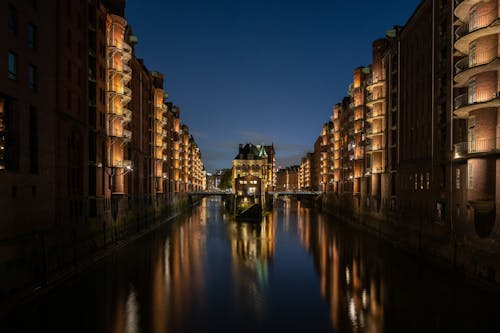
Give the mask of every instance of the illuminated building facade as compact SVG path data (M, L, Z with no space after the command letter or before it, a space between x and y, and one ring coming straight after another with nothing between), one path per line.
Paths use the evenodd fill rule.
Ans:
M277 179L276 184L276 191L298 191L300 188L299 182L300 166L291 166L278 170L276 176Z
M453 169L449 184L455 193L453 200L453 219L463 226L463 241L467 247L473 250L487 247L491 253L500 254L498 227L500 221L498 216L500 201L500 162L498 155L500 148L500 94L500 68L499 55L500 49L499 0L484 1L469 0L455 2L454 15L456 19L454 49L454 110L453 115L457 120L454 133L453 157ZM495 280L495 274L500 268L497 264L489 263L476 269ZM474 266L473 256L469 265Z
M270 189L274 187L273 183L275 178L275 172L269 169L273 167L272 162L274 162L274 157L270 158L264 145L253 145L252 142L244 145L240 143L238 154L233 161L232 166L233 193L238 193L238 188L239 183L236 179L243 177L249 176L258 178L260 187L250 191L256 193L263 194ZM274 148L271 153L274 155ZM243 183L240 185L247 185Z
M184 192L201 188L205 182L201 154L191 135L187 137L189 151L183 158L184 187L180 187L180 144L181 134L179 109L166 101L162 74L148 70L143 60L136 57L134 48L138 40L124 18L125 0L82 0L62 1L48 0L36 6L34 1L7 1L0 5L3 39L0 62L7 74L0 78L0 205L3 212L0 227L0 239L11 245L0 248L3 253L9 253L0 262L16 260L9 254L23 256L17 262L26 262L26 267L16 268L26 273L26 279L41 277L34 273L42 270L43 262L28 265L44 243L47 258L63 252L68 254L44 271L49 275L140 228L142 219L152 220L168 210L171 200L185 200L186 195L173 196L173 192ZM15 284L28 283L20 275ZM78 230L71 229L78 224Z
M313 167L314 162L313 157L313 153L308 153L301 159L300 172L299 181L300 189L303 190L310 190L312 189Z

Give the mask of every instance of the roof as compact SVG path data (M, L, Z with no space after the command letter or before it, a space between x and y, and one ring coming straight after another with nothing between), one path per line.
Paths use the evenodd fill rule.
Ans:
M235 160L258 160L263 159L268 157L265 147L266 146L260 145L255 145L251 143L248 143L244 145L240 143L238 155L235 158Z

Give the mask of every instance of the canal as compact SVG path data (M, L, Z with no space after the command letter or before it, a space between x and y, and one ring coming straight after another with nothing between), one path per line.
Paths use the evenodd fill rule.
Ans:
M5 332L136 332L153 333L176 332L483 332L499 331L500 323L500 301L496 296L470 285L446 271L431 267L372 235L361 232L305 207L293 200L276 201L274 209L261 224L236 223L222 212L219 198L206 198L189 215L180 218L143 237L102 260L89 270L5 320L1 326Z

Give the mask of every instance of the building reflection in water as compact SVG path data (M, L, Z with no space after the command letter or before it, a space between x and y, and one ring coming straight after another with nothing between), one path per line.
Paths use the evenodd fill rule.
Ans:
M175 223L170 227L166 236L161 233L147 240L154 243L144 249L149 252L141 253L131 253L130 256L141 257L143 264L136 273L125 270L122 274L128 275L130 286L128 290L128 295L116 295L112 299L116 301L112 306L114 314L110 317L114 319L108 332L125 332L129 333L142 332L163 333L168 331L177 332L186 331L193 323L192 313L198 311L204 305L199 303L205 293L206 265L206 236L207 212L206 201L203 201L199 209L195 209L190 217L182 223ZM136 280L140 289L133 288L133 280ZM119 294L124 288L113 288ZM122 262L121 267L127 267L127 264ZM127 278L117 277L119 281ZM134 276L131 282L130 276Z
M259 320L263 319L266 310L266 295L269 285L269 269L274 257L275 243L275 226L273 214L268 214L263 219L261 223L228 222L229 235L231 246L231 260L233 288L233 302L237 315L253 316Z
M366 242L361 242L356 233L346 233L338 234L342 231L335 229L334 223L328 222L321 214L313 214L298 202L298 233L303 247L313 254L315 267L319 276L322 297L330 304L330 316L334 330L357 332L384 332L384 306L385 288L381 275L381 264L376 256L370 256L370 249L366 248Z
M125 333L139 333L138 318L139 320L138 313L139 315L136 293L134 287L131 285L129 290L129 294L127 298L126 305L126 326Z

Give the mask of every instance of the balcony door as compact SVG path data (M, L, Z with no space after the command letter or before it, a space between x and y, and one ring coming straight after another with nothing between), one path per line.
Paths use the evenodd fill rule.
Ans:
M468 125L467 123L468 131L468 151L469 153L477 151L476 150L475 130L475 116L470 116L468 119Z
M471 104L476 103L477 99L476 96L477 88L477 84L475 80L474 80L470 82L468 88L468 104Z
M469 68L476 66L477 62L476 53L476 47L475 43L470 45L469 54Z
M477 13L476 9L474 9L470 12L469 21L469 31L472 31L477 29L478 22L477 17Z

